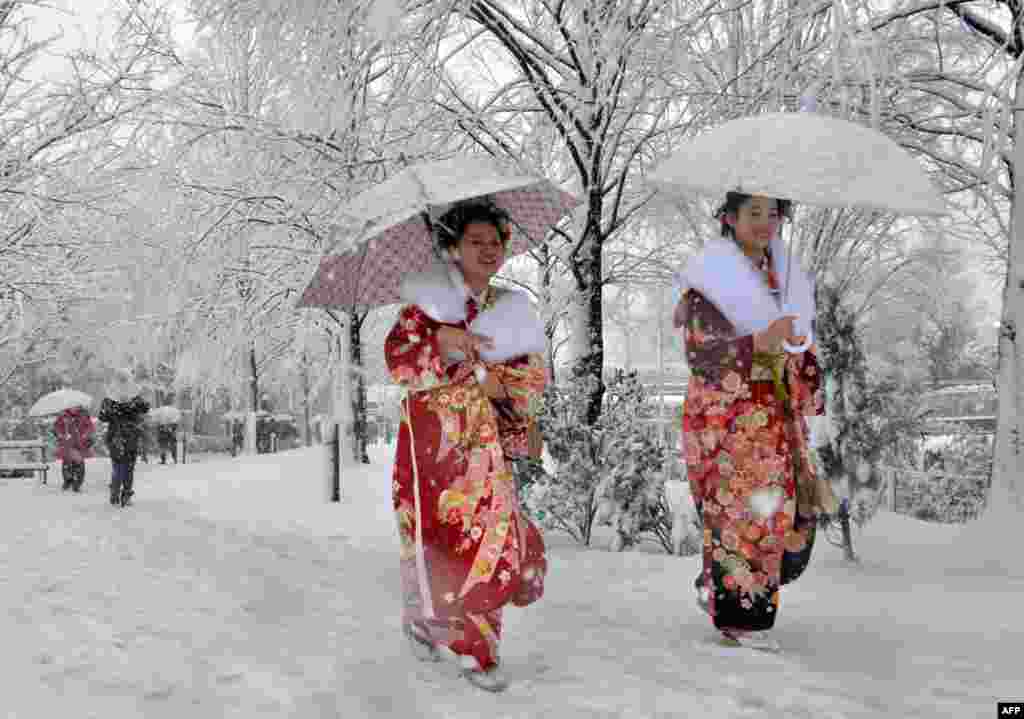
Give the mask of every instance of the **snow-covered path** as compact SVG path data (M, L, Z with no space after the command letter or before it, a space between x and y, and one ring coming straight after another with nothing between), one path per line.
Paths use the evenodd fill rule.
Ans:
M3 689L0 693L0 716L28 719L51 716L98 717L553 717L991 717L997 700L1024 696L1024 620L1021 616L1024 573L1001 565L992 567L957 549L957 531L883 514L857 542L863 565L852 570L841 563L838 551L822 543L807 576L785 592L777 634L786 651L779 657L717 647L689 592L698 560L637 552L580 551L557 537L549 537L551 567L546 597L534 608L508 610L503 659L513 687L501 697L482 694L458 681L451 670L416 663L405 650L398 631L397 552L389 501L389 450L377 448L374 464L346 476L344 503L332 506L319 501L319 449L166 468L139 465L136 505L124 511L105 504L106 463L90 463L84 495L68 495L28 480L0 480L0 583Z

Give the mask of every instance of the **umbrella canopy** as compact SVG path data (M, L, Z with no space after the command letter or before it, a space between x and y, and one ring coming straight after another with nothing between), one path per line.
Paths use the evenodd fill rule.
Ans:
M489 158L459 157L410 167L386 181L360 194L342 212L355 229L355 248L323 259L298 306L373 307L401 302L399 286L407 274L425 271L437 259L428 221L434 221L456 202L485 197L509 215L513 230L506 256L515 256L542 242L553 225L579 203L578 199L562 191L545 179L517 172Z
M823 207L851 207L914 215L938 215L947 212L944 203L917 162L895 142L869 127L812 112L763 114L730 121L690 141L663 163L648 179L654 185L668 189L701 192L723 197L729 191L780 198Z
M173 406L163 406L150 410L148 414L148 419L158 424L175 424L181 421L181 411L177 408Z
M29 409L29 417L42 417L59 414L68 409L75 407L89 408L94 401L90 395L73 389L61 389L43 396Z

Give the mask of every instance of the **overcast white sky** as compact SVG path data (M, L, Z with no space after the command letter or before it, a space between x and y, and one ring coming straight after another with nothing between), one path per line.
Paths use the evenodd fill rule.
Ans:
M27 13L33 22L29 32L35 41L58 35L62 36L48 50L47 57L32 68L36 78L59 77L67 72L67 62L62 55L83 47L103 48L104 38L109 35L108 6L111 0L51 0L49 8L31 7Z
M31 21L30 35L36 41L59 35L59 39L50 47L46 56L29 71L33 79L60 78L69 73L68 64L64 56L69 52L86 47L100 51L108 47L113 27L113 10L119 5L118 0L50 0L47 8L36 7L28 9L27 14ZM186 40L189 34L187 25L182 24L178 41Z

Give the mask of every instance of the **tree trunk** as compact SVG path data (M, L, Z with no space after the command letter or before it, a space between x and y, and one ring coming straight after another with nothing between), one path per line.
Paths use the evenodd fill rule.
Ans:
M584 355L577 358L577 363L594 381L593 387L589 389L585 421L587 425L593 427L600 418L605 387L603 380L604 350L603 346L602 259L603 236L601 228L602 210L600 197L595 198L592 191L582 251L585 257L581 265L581 274L585 283L580 300L584 311L580 316L582 324L579 328Z
M538 267L539 305L540 315L544 323L547 349L546 355L549 380L553 385L555 381L555 365L554 336L557 325L557 320L552 309L551 286L551 253L548 245L544 244L538 250Z
M256 414L259 409L259 389L255 343L251 340L248 354L249 364L250 413L247 418L244 448L244 454L257 454L257 429Z
M309 366L309 356L304 350L301 358L302 366L301 379L303 410L304 442L306 447L312 446L312 437L310 397L311 392Z
M354 458L357 463L370 464L367 449L367 424L365 376L363 370L361 339L361 327L366 317L366 313L359 315L353 312L350 316L349 330L350 334L351 363L355 384L352 400L354 423L354 440L353 444Z
M339 425L338 441L339 445L339 455L342 466L349 464L356 458L352 448L353 428L353 407L351 374L351 352L350 337L346 325L353 320L346 312L341 320L342 326L337 336L337 347L339 359L335 371L335 382L333 411L335 424Z
M994 453L992 484L988 505L988 514L1015 518L1015 533L1020 535L1019 522L1024 511L1024 421L1024 337L1021 333L1024 329L1024 202L1018 192L1020 172L1024 170L1024 121L1019 110L1014 113L1014 140L1012 173L1013 197L1007 268L999 342L998 409L996 439ZM1015 105L1024 101L1024 71L1020 71L1017 80Z
M249 360L250 368L250 375L249 380L251 404L252 411L256 412L260 410L259 403L259 389L257 363L255 341L250 344Z

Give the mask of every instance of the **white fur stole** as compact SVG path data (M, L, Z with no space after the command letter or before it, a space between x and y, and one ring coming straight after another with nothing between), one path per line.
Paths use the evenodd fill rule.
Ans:
M494 343L494 350L481 350L480 355L486 362L502 362L530 353L540 353L546 350L546 338L543 324L533 308L526 293L517 290L499 289L497 299L492 307L480 313L469 326L470 331L491 338ZM471 294L457 266L450 263L438 264L426 272L403 280L399 294L405 302L416 305L435 321L452 325L466 321L466 303ZM461 353L452 353L447 359L455 361L466 359Z
M774 239L771 246L774 268L782 288L779 301L775 298L760 275L733 240L726 238L716 238L707 243L700 253L688 262L681 276L682 284L699 292L719 310L734 326L739 337L761 331L783 315L794 314L800 317L794 324L798 335L811 335L811 322L816 312L813 281L797 262L789 275L788 300L781 308L780 304L787 295L786 287L788 258L785 247L779 238Z

